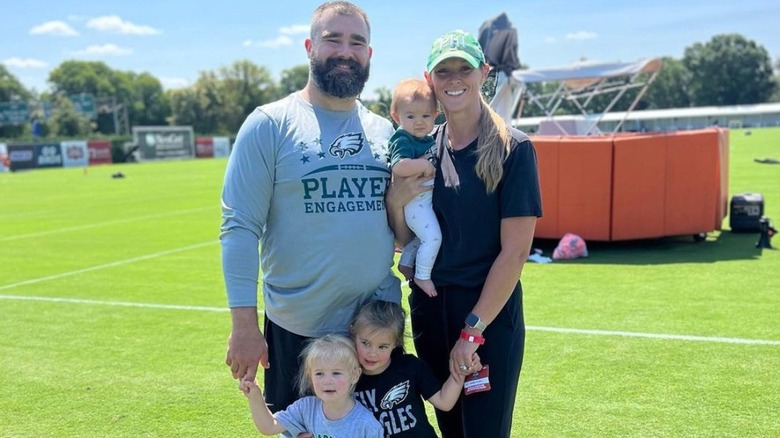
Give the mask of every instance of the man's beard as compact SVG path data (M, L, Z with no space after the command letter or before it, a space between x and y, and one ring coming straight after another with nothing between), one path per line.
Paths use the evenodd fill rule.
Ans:
M340 98L356 97L360 95L369 76L370 65L368 63L364 68L357 61L349 59L332 58L322 61L313 58L310 62L310 68L314 82L324 93ZM351 67L351 71L346 71L336 66L339 64L346 64Z

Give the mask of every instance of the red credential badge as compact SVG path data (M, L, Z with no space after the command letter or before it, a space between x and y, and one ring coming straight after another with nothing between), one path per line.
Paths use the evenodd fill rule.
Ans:
M488 365L484 365L480 371L473 373L465 378L464 387L464 394L467 395L490 390L491 388L489 380L489 369Z

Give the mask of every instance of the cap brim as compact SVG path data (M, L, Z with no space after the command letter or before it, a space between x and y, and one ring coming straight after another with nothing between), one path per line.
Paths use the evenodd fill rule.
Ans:
M430 72L441 62L447 59L454 58L458 58L462 59L466 61L474 68L478 68L481 62L471 55L464 51L458 50L454 50L452 51L448 51L439 55L431 61L429 61L427 67L427 71Z

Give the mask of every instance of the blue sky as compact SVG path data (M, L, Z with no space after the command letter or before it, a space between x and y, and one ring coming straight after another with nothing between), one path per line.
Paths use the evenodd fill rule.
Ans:
M80 0L0 0L0 61L26 86L45 91L48 72L66 60L101 60L114 69L152 73L169 89L192 84L201 71L213 70L244 58L267 68L277 81L282 70L308 62L303 45L311 14L320 1L293 1L235 0L215 1ZM667 56L682 58L685 48L697 42L706 42L716 34L737 32L765 47L774 63L780 56L780 0L691 0L640 2L621 0L562 1L552 0L477 1L373 1L356 1L370 16L374 52L370 79L363 96L370 97L378 87L391 88L401 79L422 75L430 46L435 37L449 30L462 29L476 34L482 22L504 11L518 30L520 60L534 68L566 66L582 58L594 61L633 61L641 58Z

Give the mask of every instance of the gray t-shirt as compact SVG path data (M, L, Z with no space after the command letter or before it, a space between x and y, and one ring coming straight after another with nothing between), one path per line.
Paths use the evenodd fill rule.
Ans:
M294 437L303 432L312 432L315 438L384 438L384 430L382 426L374 417L369 410L360 403L356 402L354 408L344 417L338 420L330 420L325 417L321 400L313 396L308 396L297 400L285 410L277 412L274 416L288 431L282 436L289 437Z
M257 108L242 125L229 159L222 195L223 222L221 228L223 270L230 307L251 307L257 304L258 265L262 266L264 303L267 316L284 329L303 336L315 337L334 332L345 332L355 311L378 291L387 299L400 301L400 281L391 273L394 251L393 235L387 221L383 195L391 177L387 162L387 143L394 131L389 121L369 111L360 102L350 111L329 111L313 106L295 93L286 98Z

